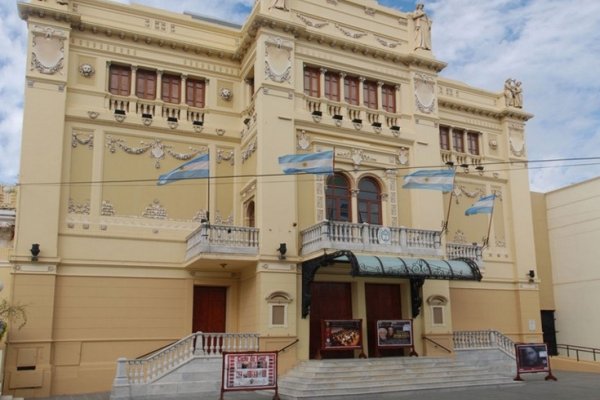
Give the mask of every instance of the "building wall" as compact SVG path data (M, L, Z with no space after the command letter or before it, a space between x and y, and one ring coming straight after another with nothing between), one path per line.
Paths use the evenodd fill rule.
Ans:
M598 199L600 195L600 179L594 179L553 191L545 194L548 232L548 243L552 266L552 276L556 314L557 343L600 348L600 343L595 333L600 327L600 319L596 318L597 314L594 304L597 297L597 283L600 276L595 264L600 254L597 244L600 230L598 219ZM584 330L580 321L586 321Z

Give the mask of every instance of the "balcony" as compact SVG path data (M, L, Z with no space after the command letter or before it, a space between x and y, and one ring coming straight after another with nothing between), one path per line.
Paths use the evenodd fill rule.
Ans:
M471 245L463 244L447 244L445 253L441 245L441 232L403 227L385 227L385 226L334 221L324 221L300 232L302 244L301 255L305 256L324 249L339 250L348 250L356 252L393 254L402 255L413 255L421 257L444 257L450 259L466 258L475 261L480 268L482 264L482 247L476 244Z
M223 225L211 225L203 222L199 228L198 228L187 237L186 262L197 256L204 253L214 253L233 254L254 255L258 254L259 232L258 228Z
M376 252L402 254L412 254L422 256L443 256L440 232L427 230L413 229L402 227L388 227L363 223L354 223L334 221L324 221L301 232L302 249L301 255L306 255L324 249L347 250L362 252Z

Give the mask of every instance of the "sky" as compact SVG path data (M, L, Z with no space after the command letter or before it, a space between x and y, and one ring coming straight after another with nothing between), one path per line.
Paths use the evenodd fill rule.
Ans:
M526 146L532 191L545 192L600 176L600 21L600 0L590 0L425 0L425 10L433 21L432 36L433 55L448 65L439 75L487 90L501 92L507 77L522 81L525 111L535 115L526 125ZM19 18L15 0L0 0L0 104L0 180L1 184L14 184L18 181L23 99L26 65L26 23ZM241 24L249 13L254 0L138 0L134 3L181 12L189 12ZM406 12L414 11L416 2L412 0L379 0L379 4ZM568 161L550 162L559 159Z

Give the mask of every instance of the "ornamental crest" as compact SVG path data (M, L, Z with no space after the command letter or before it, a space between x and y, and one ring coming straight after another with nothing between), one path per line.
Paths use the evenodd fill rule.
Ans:
M61 71L63 67L64 59L64 42L67 37L66 32L59 30L55 30L54 28L35 25L32 30L33 37L32 41L31 70L37 69L40 73L51 75Z
M265 77L275 82L280 83L286 82L290 83L292 70L292 44L288 42L284 42L281 38L271 38L265 42Z
M433 113L435 110L435 103L436 99L435 92L435 81L433 77L420 73L416 73L414 79L415 101L418 110L424 113Z

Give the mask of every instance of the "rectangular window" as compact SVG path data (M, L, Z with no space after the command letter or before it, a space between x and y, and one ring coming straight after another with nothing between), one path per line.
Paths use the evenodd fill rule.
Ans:
M156 98L156 88L157 76L156 71L138 69L136 73L136 96L142 99L153 100Z
M286 324L286 305L278 305L273 304L271 307L272 314L271 321L271 326L285 326Z
M176 75L163 74L161 81L161 97L164 102L179 104L181 99L181 80L180 76Z
M450 150L449 132L449 128L448 127L440 126L440 132L439 130L440 140L440 148L443 150Z
M453 143L453 147L454 151L462 153L464 153L464 131L454 129L452 132Z
M344 81L344 90L345 100L348 104L353 105L359 105L359 82L358 78L354 77L346 77Z
M186 82L186 104L193 107L200 108L204 108L205 104L205 81L197 79L190 79L188 78Z
M439 306L433 306L432 309L433 324L436 325L444 325L444 311L443 307Z
M378 104L377 99L377 83L373 81L363 81L363 98L364 96L363 102L366 107L373 109L377 109Z
M391 85L385 84L382 87L382 107L384 111L391 113L396 113L396 104L395 87Z
M109 73L109 92L112 94L122 96L130 96L131 80L131 68L128 66L111 65Z
M340 82L339 73L327 72L325 75L325 86L324 90L326 98L333 101L340 101Z
M313 97L320 97L320 73L319 69L312 67L305 67L304 72L304 91L305 95Z
M468 132L467 135L468 152L473 155L479 155L479 133L477 132Z

